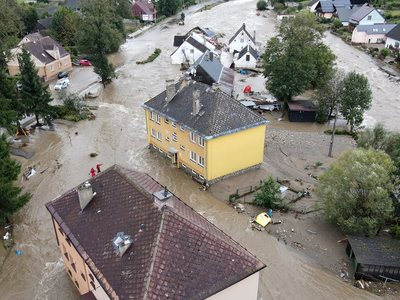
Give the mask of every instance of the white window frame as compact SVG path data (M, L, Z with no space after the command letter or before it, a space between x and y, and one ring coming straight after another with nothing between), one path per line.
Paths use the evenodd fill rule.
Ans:
M196 134L192 132L190 132L190 141L194 143L196 143Z
M244 43L244 38L242 39L240 39L240 43Z
M173 128L177 128L177 127L176 123L171 121L171 125Z
M182 145L180 145L180 149L184 151L185 151L185 147Z
M152 111L150 111L150 120L154 121L154 112Z
M54 66L52 64L50 67L50 71L53 72L54 72Z
M166 117L165 119L165 123L168 124L169 124L169 121Z
M180 125L180 130L181 132L185 132L185 129L181 126Z
M195 153L191 151L190 152L190 160L195 163L196 163L196 153Z
M171 142L170 141L169 137L165 137L165 139L167 142Z
M64 65L67 66L67 60L65 58L64 62Z
M157 132L157 140L161 142L162 142L162 136L161 132Z
M155 138L156 138L156 133L155 129L151 128L151 136Z
M204 168L204 157L201 157L203 156L198 155L198 165Z
M198 145L199 145L204 148L204 138L203 138L199 136L198 137Z
M61 69L62 63L60 61L58 64L58 68Z
M160 115L158 114L156 114L156 123L160 124Z
M174 132L172 132L172 138L173 142L177 143L177 134Z

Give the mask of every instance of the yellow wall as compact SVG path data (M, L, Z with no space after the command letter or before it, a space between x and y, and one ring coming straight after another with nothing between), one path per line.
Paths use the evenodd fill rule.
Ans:
M93 275L82 258L71 243L71 245L67 242L65 234L61 230L60 232L60 227L57 222L53 219L54 226L59 244L60 249L63 260L67 273L76 287L79 291L81 295L85 294L91 290L95 296L99 299L110 299L99 284L97 280ZM72 263L75 263L76 272L72 266ZM84 278L80 275L83 274ZM67 256L64 254L67 253Z
M260 126L210 140L207 144L207 163L207 180L212 180L225 175L262 163L263 157L266 124Z

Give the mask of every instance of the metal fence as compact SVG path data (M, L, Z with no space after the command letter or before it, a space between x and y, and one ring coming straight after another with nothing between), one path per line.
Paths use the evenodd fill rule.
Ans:
M252 193L256 191L262 187L263 183L263 182L261 179L260 181L256 183L246 187L243 187L238 189L237 188L235 193L230 195L230 199L231 201L235 201L244 196Z

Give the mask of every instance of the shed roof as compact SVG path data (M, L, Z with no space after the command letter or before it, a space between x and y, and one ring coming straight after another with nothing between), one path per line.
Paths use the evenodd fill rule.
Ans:
M205 138L209 138L221 136L269 123L267 120L247 109L237 101L221 90L213 91L209 85L194 81L189 81L172 99L168 104L166 101L166 93L165 91L143 104L143 107L157 112L185 127ZM195 115L192 114L193 100L193 93L197 89L200 93L200 100L202 107L200 113Z
M88 180L96 194L82 212L76 187L45 205L47 209L85 261L100 283L105 289L108 295L115 295L120 299L205 299L263 269L266 265L178 198L173 195L173 207L165 206L160 209L154 203L153 194L165 188L148 175L115 165ZM121 258L116 252L112 242L118 231L131 236L133 244Z
M173 46L176 47L178 47L183 44L183 43L187 38L188 36L187 35L181 36L177 36L179 35L175 36L174 37L174 42Z
M356 27L357 31L366 31L368 35L369 34L385 34L390 32L396 25L397 24L374 24L372 25L359 25Z
M396 267L400 267L400 241L395 239L375 238L360 237L352 236L348 236L348 242L351 246L353 252L357 259L357 262L361 264L374 265Z
M244 32L253 43L255 44L255 39L250 35L246 29L246 26L244 22L241 27L232 37L229 41L229 43L230 45L232 41L236 38L239 33L243 30Z
M386 34L386 37L388 37L398 41L400 41L400 23L398 24Z
M316 111L316 109L312 103L308 100L296 100L294 101L289 101L287 102L288 106L291 111Z

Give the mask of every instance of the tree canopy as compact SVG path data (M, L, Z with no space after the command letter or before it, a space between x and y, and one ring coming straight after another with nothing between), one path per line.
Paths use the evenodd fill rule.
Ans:
M0 127L4 127L11 131L16 128L11 124L17 120L17 112L14 110L13 103L17 101L16 97L16 93L14 93L15 87L14 83L6 77L4 70L0 70L0 108L1 106L0 113Z
M175 14L181 3L181 1L179 0L159 0L155 2L156 8L160 15L164 15L167 17L168 17Z
M65 46L74 46L76 43L75 34L76 36L77 29L75 24L78 22L78 17L77 13L70 8L66 6L61 6L58 10L54 12L50 25L51 33L52 37L62 45Z
M24 5L23 14L23 21L25 25L26 29L26 30L29 34L33 29L36 24L36 23L39 18L39 17L35 8L35 7L32 6L28 4L26 4Z
M14 186L14 183L17 179L20 172L20 165L14 160L10 158L10 145L7 141L4 133L0 138L0 223L3 223L5 221L5 217L16 212L20 209L29 201L32 196L29 192L21 195L22 188Z
M105 84L107 80L108 80L115 76L113 64L108 62L108 61L107 57L103 54L96 54L94 57L93 61L94 67L94 72L99 75L104 88L105 88Z
M395 169L392 161L388 155L382 151L377 151L372 148L367 149L359 148L355 150L349 150L345 152L339 157L337 161L329 166L329 170L325 171L319 178L319 183L315 191L318 198L318 204L322 211L322 215L327 222L339 227L342 230L348 233L355 233L362 232L368 235L375 234L384 223L391 215L392 211L392 201L389 196L394 189L393 181Z
M283 200L282 198L275 196L280 193L279 184L273 179L272 175L269 175L268 179L264 181L262 186L259 192L256 193L255 196L254 202L259 205L264 207L273 208L273 209L281 207L281 204Z
M39 120L39 116L43 117L48 124L51 124L52 119L55 114L55 108L49 104L53 100L48 90L42 84L38 76L38 71L35 67L34 63L31 59L30 54L25 47L22 47L22 53L18 54L18 58L21 76L21 90L20 92L22 105L21 110L27 115L35 115L37 123L37 125L40 125Z
M289 100L294 96L299 95L310 87L319 83L320 79L324 77L333 67L336 56L332 52L321 40L323 33L323 28L315 22L315 15L306 11L302 11L293 18L282 20L278 28L278 34L269 40L263 57L264 63L264 75L267 79L266 84L267 89L277 98L283 100Z

